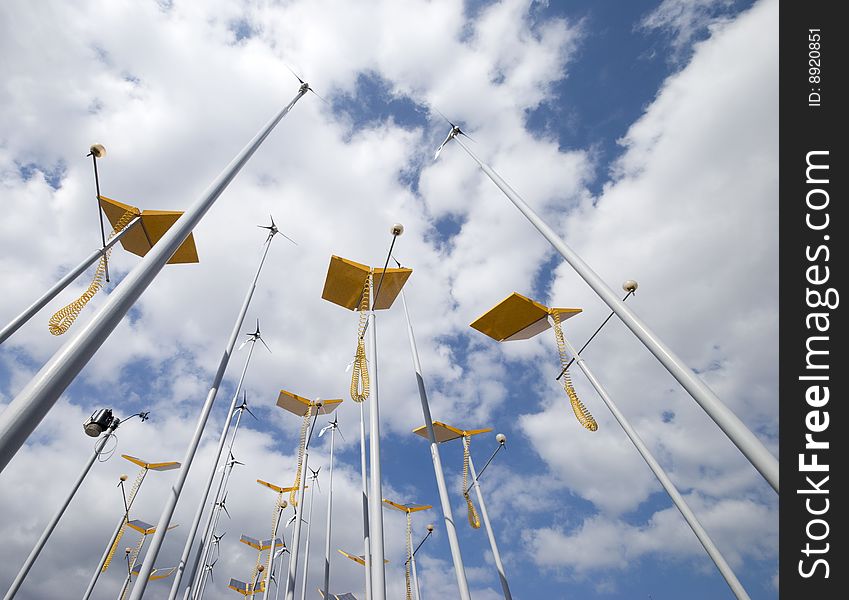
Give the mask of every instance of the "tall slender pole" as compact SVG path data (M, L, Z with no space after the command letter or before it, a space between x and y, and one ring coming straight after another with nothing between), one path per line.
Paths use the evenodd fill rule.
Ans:
M203 567L195 581L192 588L187 589L187 594L193 592L196 599L202 598L203 591L209 571L205 568L210 556L212 544L211 540L217 526L224 504L224 499L231 474L236 462L232 454L232 449L246 405L242 405L239 410L228 450L228 458L214 498L214 517L205 534L205 542L202 547L202 563Z
M287 549L285 552L281 551L280 553L279 568L278 566L277 577L275 583L275 600L279 600L280 582L279 580L282 573L283 554L289 554L289 561L291 561L291 554Z
M470 600L470 595L458 539L450 500L442 467L438 444L436 440L429 405L413 330L403 289L400 293L407 323L408 334L423 416L427 431L430 444L430 451L447 535L459 592L461 600Z
M239 153L196 202L183 214L139 263L112 292L100 310L62 346L0 415L0 473L52 407L77 374L81 371L166 263L277 124L309 89L303 83L292 101L279 111ZM138 600L143 592L153 563L146 560L140 574L141 582L133 590L132 600ZM159 527L150 549L157 555L166 527ZM180 474L187 473L189 465L184 463ZM176 486L180 489L185 478L181 477Z
M90 580L87 588L82 597L82 600L89 600L97 581L108 558L111 550L126 523L129 519L129 511L137 496L141 486L149 470L145 468L143 472L141 481L136 489L136 493L131 497L129 503L125 506L125 510L120 519L110 539L94 573Z
M317 475L313 475L312 479L313 485L310 492L310 496L307 523L307 529L303 573L302 586L300 600L306 600L306 591L309 573L308 573L310 550L311 535L312 513L315 490L316 485Z
M105 252L113 246L139 221L137 217L127 225L127 226L106 242L105 247L96 249L79 264L65 275L32 304L3 328L0 332L0 345L13 334L39 311L51 301L83 272L100 258Z
M309 446L313 430L318 414L318 408L316 414L309 429L307 437L305 442L301 474L298 485L297 502L295 517L295 524L293 534L292 545L290 552L289 568L287 573L286 600L294 600L295 588L295 584L297 573L301 526L303 521L302 514L306 476L309 464Z
M269 236L256 272L247 292L231 333L224 353L220 360L218 368L206 400L199 416L198 421L176 481L172 487L158 524L148 552L149 559L143 564L138 577L139 581L133 589L130 600L140 600L142 596L155 560L157 556L189 471L220 385L233 351L234 346L249 306L273 236Z
M271 577L274 573L273 568L273 564L275 557L276 542L279 526L286 504L286 502L282 500L282 495L278 494L277 516L275 520L271 538L271 543L269 551L269 555L266 569L268 573L268 577L263 596L263 600L268 600L270 591Z
M330 463L329 470L329 487L327 505L326 530L325 543L325 558L323 588L324 590L324 597L327 598L329 594L330 570L330 548L331 540L332 508L333 468L335 435L337 427L335 424L331 429L330 453L329 458Z
M369 347L371 356L372 376L370 416L370 494L372 501L370 507L371 548L372 598L376 600L385 600L385 578L382 498L382 481L380 455L380 444L378 386L378 361L376 339L376 316L374 306L374 284L373 277L369 279L370 293L370 310L368 320L369 326Z
M604 282L522 199L493 169L484 163L455 134L454 139L479 166L482 170L598 295L687 391L777 492L779 488L779 468L778 461L757 437L746 426L685 363L666 346Z
M367 476L366 441L365 427L364 406L365 402L359 403L360 413L360 433L361 467L363 530L365 571L365 578L366 600L372 600L371 552L370 537L369 506Z
M99 177L97 167L97 155L92 147L92 151L90 154L92 157L96 188L97 209L99 214L102 243L104 262L105 281L110 282L108 266L108 258L105 252L106 244L105 230L102 210L100 208L100 196Z
M4 600L11 600L18 591L44 546L60 520L95 461L102 451L113 432L120 422L116 420L113 426L106 431L97 442L94 450L61 506L48 523L17 575L11 586L4 597Z
M710 556L737 598L741 600L748 600L749 596L724 558L708 534L662 467L653 456L643 441L609 396L604 388L569 341L564 337L564 342L568 351L572 354L579 366L653 472Z
M509 587L504 568L491 525L486 507L471 455L469 452L469 466L470 472L476 492L477 497L481 510L481 515L484 522L496 566L499 576L505 600L512 600L512 596ZM469 442L468 437L463 436L463 444L468 448Z
M252 340L244 366L238 381L218 442L217 448L191 525L188 532L187 539L182 552L168 598L169 600L173 600L177 597L185 568L197 533L222 453L244 379L249 366L251 357L257 340ZM208 530L213 518L214 510L210 510L195 558L190 568L188 575L189 586L190 588L195 580L195 575L203 548L208 539ZM270 246L273 236L270 236L267 241L260 265L260 269Z
M419 583L418 579L415 559L413 554L410 559L411 563L412 574L414 583L414 586L416 590L416 600L421 600L421 595Z

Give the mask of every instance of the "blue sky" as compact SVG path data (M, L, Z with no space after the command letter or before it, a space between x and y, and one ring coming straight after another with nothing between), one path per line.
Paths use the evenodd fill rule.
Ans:
M78 426L96 407L111 406L120 416L151 409L151 420L119 428L119 451L160 460L181 460L260 250L268 213L298 246L279 238L273 244L243 332L259 318L272 354L257 348L246 381L247 396L260 421L244 420L234 452L247 465L234 472L221 557L206 598L232 598L226 580L247 577L254 560L237 536L268 537L273 498L253 480L292 480L299 422L273 405L280 388L309 397L344 397L334 485L334 546L360 553L358 411L347 395L357 316L319 298L330 254L382 267L394 221L406 225L394 254L414 271L406 288L434 418L465 428L494 427L472 443L479 469L495 446L495 431L509 438L482 482L514 598L731 598L726 583L582 374L573 373L577 392L599 421L599 432L587 432L578 425L556 380L559 361L551 331L527 341L496 344L467 325L514 290L552 306L584 308L564 329L578 347L609 311L454 143L431 159L449 127L432 107L462 125L475 152L498 171L614 289L634 278L641 286L629 303L777 456L777 11L776 1L548 2L290 2L283 4L222 0L206 4L96 2L35 8L19 1L0 7L0 71L0 181L7 210L0 227L0 272L8 284L0 321L7 322L98 243L88 146L100 141L109 153L100 163L102 194L146 209L186 209L253 133L298 90L288 65L319 92L301 99L195 230L201 263L166 267L0 476L0 521L9 559L0 568L0 588L11 580L92 447ZM753 599L777 598L778 496L642 345L614 318L585 353L586 359L694 509ZM377 318L384 496L400 501L439 505L426 442L410 433L421 419L400 302ZM122 506L114 483L132 466L116 456L95 467L35 567L40 586L20 598L65 598L72 581L82 591ZM0 347L0 402L7 405L64 341L46 332L49 315L88 286L87 274ZM458 442L441 447L473 599L499 599L500 588L484 532L468 528L460 487L462 451ZM167 536L156 566L176 562L245 352L232 360L174 521L183 524ZM431 521L437 530L418 555L423 597L456 597L447 540L437 507L413 520L417 540ZM404 517L386 513L387 595L403 595ZM156 523L172 472L147 480L134 516ZM72 331L78 330L140 259L117 249L112 256L113 283L86 308ZM340 556L333 564L333 590L363 597L361 569ZM309 589L319 582L324 518L315 521ZM110 569L97 588L105 596L116 593L122 578ZM327 464L325 438L315 442L313 464ZM149 585L148 597L161 597L168 584ZM325 494L316 494L316 514L324 515Z

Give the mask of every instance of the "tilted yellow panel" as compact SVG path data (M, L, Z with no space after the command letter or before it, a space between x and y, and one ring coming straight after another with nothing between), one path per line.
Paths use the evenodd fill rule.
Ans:
M360 556L350 554L338 548L338 552L355 562L365 567L365 559L363 555L358 555ZM387 559L384 559L385 564L391 562Z
M542 319L546 319L548 314L548 308L541 304L514 292L471 324L471 327L498 341L502 341L530 327Z
M424 505L402 504L396 503L384 498L383 502L389 506L403 512L407 513L411 513L430 509L433 505Z
M155 532L156 528L155 526L140 520L135 520L127 522L127 526L143 534L143 535L147 535Z
M365 265L333 255L330 260L324 288L322 294L322 298L351 310L358 309L364 287L369 271L369 267Z
M156 244L183 213L183 211L172 211L146 210L141 213L142 225L152 245ZM191 232L167 262L168 264L189 263L197 263L199 260L192 233Z
M350 554L338 548L338 552L353 561L365 567L365 561L364 556L358 556Z
M140 459L129 455L123 454L121 456L125 459L143 468L149 468L149 463Z
M494 429L488 428L472 430L462 430L438 421L433 421L434 434L437 442L440 443L466 436L471 436L489 432ZM414 433L427 439L428 435L426 426L421 426L413 430Z
M380 292L374 303L374 310L389 309L396 298L412 272L412 269L404 268L387 268L382 283L380 283L382 268L378 268L374 270L373 280L374 292L376 294L380 286Z
M279 493L289 492L298 489L298 486L290 487L281 487L259 479L257 479L256 482ZM306 488L309 486L305 486L305 490Z
M306 398L282 389L278 395L277 406L282 408L298 416L305 416L310 406L312 406L313 410L312 414L319 414L324 415L329 414L335 410L342 401L341 399L332 399L322 400L314 402ZM322 403L320 407L316 408L318 402Z
M172 470L180 467L180 463L175 461L168 461L170 462L150 463L148 465L148 469L158 471L163 471Z
M151 580L158 580L166 578L173 574L177 570L177 566L164 569L155 569L152 573L149 578Z
M144 256L150 249L152 245L145 232L143 227L138 224L134 224L131 230L126 233L121 239L120 242L125 250L139 256ZM122 203L104 196L99 196L99 202L101 207L113 228L127 211L137 216L141 215L140 210L136 207Z

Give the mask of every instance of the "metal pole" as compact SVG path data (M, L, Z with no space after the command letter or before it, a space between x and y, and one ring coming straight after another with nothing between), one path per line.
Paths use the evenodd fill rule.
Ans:
M442 468L438 444L435 437L428 399L423 379L421 366L411 322L403 289L400 293L407 322L408 334L424 420L428 435L433 466L447 535L461 600L470 600L470 594L463 563L450 500Z
M3 599L10 600L14 597L53 531L97 458L100 454L112 433L119 423L116 423L114 427L110 427L97 443L94 451L59 509L48 523Z
M241 389L256 342L255 339L251 345L225 420L219 439L215 455L189 531L187 539L182 552L168 598L169 600L173 600L177 597L185 568L197 533L222 453ZM188 573L189 587L193 585L194 577L204 546L208 539L208 531L213 518L214 509L209 514L195 559ZM270 236L266 243L266 247L260 264L261 268L272 239Z
M372 600L371 561L370 538L369 507L367 477L366 450L366 442L364 408L364 402L359 403L360 413L360 426L361 472L362 494L363 528L365 573L365 578L366 600Z
M370 288L370 310L368 320L370 327L368 333L372 367L372 386L370 415L370 496L373 501L370 506L370 518L372 555L371 560L372 584L372 597L376 600L385 600L385 580L384 547L382 499L382 485L380 457L380 449L378 383L378 362L376 340L376 322L374 304L374 282L371 276L369 283Z
M308 90L308 86L302 85L293 100L277 113L239 153L203 194L174 224L140 262L113 291L97 314L61 347L0 415L0 473L3 470L75 377L80 372L193 229L200 221L234 177L247 162L276 125ZM138 600L143 592L153 564L153 560L145 562L139 578L144 578L133 590L132 600ZM165 527L160 527L151 546L154 556L158 553ZM181 473L186 473L190 465L184 464ZM184 477L178 481L177 487L181 489Z
M330 552L331 536L332 514L332 496L334 445L335 439L336 425L331 430L331 435L330 454L329 459L330 463L329 470L329 488L327 504L326 532L325 545L325 560L323 585L324 593L324 597L327 598L329 594L330 566Z
M107 283L110 282L108 266L108 260L105 253L106 245L105 230L103 217L103 213L100 207L100 195L99 179L97 167L97 157L92 149L91 155L92 157L96 188L96 194L100 224L102 243L102 247L104 251L104 265L105 279Z
M693 371L658 338L655 333L632 312L604 282L524 201L496 172L478 158L462 141L458 136L454 136L457 143L477 162L481 169L552 245L595 292L618 316L687 391L777 492L779 491L779 462L763 444Z
M88 600L91 595L108 557L113 545L118 537L129 518L129 511L137 496L141 486L149 470L144 469L141 481L135 493L131 498L129 504L125 506L125 510L119 521L117 526L110 539L95 571L89 583L87 588L82 597L82 600Z
M268 573L267 583L266 584L263 595L263 600L268 600L269 596L271 581L271 577L273 574L273 568L274 556L276 545L276 539L279 527L280 521L282 517L284 509L286 505L285 502L278 501L277 512L277 516L272 533L268 560L266 569ZM282 501L281 494L278 494L278 498ZM279 584L275 584L279 587Z
M304 492L309 454L308 450L305 446L301 476L299 482L295 519L295 523L290 552L289 568L287 574L286 593L285 600L294 600L295 588L295 583L297 572L300 536L302 520L302 511L304 496ZM307 447L309 443L309 437L307 440Z
M476 491L477 498L481 509L481 515L484 522L494 559L495 564L498 572L505 600L512 600L512 596L509 587L504 568L497 545L488 515L486 507L474 466L470 452L469 454L469 467ZM463 437L463 444L468 448L469 442L468 437Z
M270 237L264 250L255 275L248 290L230 335L225 351L220 360L218 368L206 400L199 416L198 421L176 481L172 487L159 521L148 552L149 559L143 564L138 577L139 581L133 590L129 600L140 600L142 596L155 560L157 556L189 471L211 410L220 384L222 380L240 330L257 284L259 276L270 246Z
M601 384L568 340L564 336L564 340L567 350L574 356L577 363L618 422L666 491L712 559L737 598L741 600L748 600L749 596L724 558L685 500L661 466L656 460L640 437L609 396Z
M8 324L0 332L0 345L13 334L24 324L53 299L82 273L102 256L104 252L113 246L140 220L136 217L133 221L109 240L103 249L96 249L78 265L64 276L31 305Z
M301 596L301 600L306 600L306 590L308 578L309 555L310 549L312 515L313 503L317 476L314 475L312 479L313 483L310 493L310 497L307 524L307 534L305 549L305 556L303 574Z
M411 565L412 573L414 584L416 591L416 600L421 600L421 595L417 573L415 558L414 559L415 552L411 557Z
M289 559L291 562L291 553L287 550L280 553L279 567L277 572L277 576L275 582L275 600L279 600L279 593L280 589L279 580L282 573L283 554L289 554Z
M244 410L239 410L228 450L228 458L214 498L214 518L208 527L204 535L205 543L203 544L202 563L205 567L211 552L211 539L217 526L223 506L223 496L225 495L230 476L235 465L232 450ZM186 599L194 590L196 599L202 598L208 572L202 567L192 586L186 590Z

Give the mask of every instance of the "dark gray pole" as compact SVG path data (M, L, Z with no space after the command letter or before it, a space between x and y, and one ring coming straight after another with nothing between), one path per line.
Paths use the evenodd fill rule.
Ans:
M277 124L309 89L304 83L291 102L278 112L238 154L203 194L174 224L159 241L115 289L98 313L58 350L48 362L7 407L0 417L0 468L1 472L65 390L107 338L166 263ZM138 600L143 592L154 561L146 561L139 575L140 583L134 587L131 599ZM160 525L151 545L154 559L168 522ZM187 472L189 465L184 464L180 473ZM181 487L185 478L181 477L176 487Z

